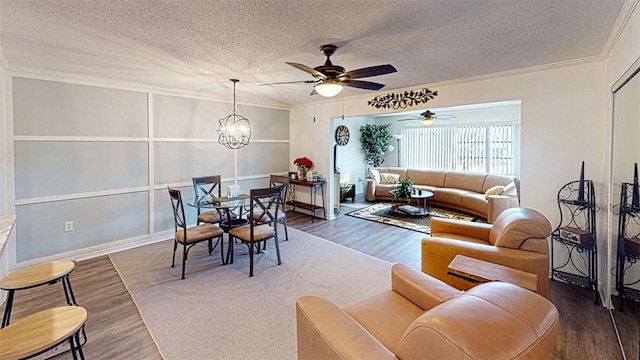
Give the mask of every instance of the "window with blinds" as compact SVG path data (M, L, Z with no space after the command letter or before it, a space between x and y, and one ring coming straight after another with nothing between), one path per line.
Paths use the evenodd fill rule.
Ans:
M456 126L411 128L402 130L401 155L401 163L403 167L429 169L482 172L511 175L517 175L519 167L519 159L518 154L520 134L520 126L516 122L506 124L487 124Z

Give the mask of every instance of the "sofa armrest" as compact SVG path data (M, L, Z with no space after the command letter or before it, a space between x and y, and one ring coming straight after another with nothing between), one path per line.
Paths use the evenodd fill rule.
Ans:
M433 217L430 224L431 230L431 236L439 236L439 234L448 234L459 235L467 237L479 239L488 242L492 225L451 219Z
M392 290L426 311L456 296L462 294L462 292L447 284L442 281L417 270L401 264L395 264L392 268Z
M488 244L484 244L447 238L432 237L422 239L422 271L452 286L462 290L469 288L470 284L459 278L448 274L448 266L457 254L524 271L538 275L537 291L540 295L548 297L549 281L549 255L514 249L498 247Z
M397 359L394 355L349 315L334 304L324 298L312 296L306 296L298 299L296 305L297 335L298 359Z
M515 196L495 195L491 195L486 199L488 200L487 209L487 221L489 224L493 224L496 218L505 210L509 208L519 207L518 198Z
M370 178L366 178L365 181L364 185L364 189L365 197L367 201L375 201L376 199L376 193L375 195L376 187L376 183L374 179Z

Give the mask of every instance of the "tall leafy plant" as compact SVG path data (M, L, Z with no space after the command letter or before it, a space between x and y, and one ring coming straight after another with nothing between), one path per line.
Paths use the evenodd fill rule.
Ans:
M384 161L384 155L386 151L388 151L389 146L392 135L387 131L391 124L367 124L360 127L361 141L361 147L365 154L365 158L368 164L378 168Z

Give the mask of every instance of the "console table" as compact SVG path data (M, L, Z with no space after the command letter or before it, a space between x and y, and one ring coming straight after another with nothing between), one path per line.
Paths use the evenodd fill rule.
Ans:
M294 187L299 186L306 187L310 188L310 199L311 203L307 203L295 200L295 198L287 202L287 205L291 205L294 212L297 208L302 208L311 212L311 218L313 223L316 217L316 211L321 210L323 211L323 219L326 219L326 213L324 199L324 187L325 181L315 181L295 180L291 179L289 182L290 186ZM316 203L317 188L320 188L322 201L322 205L321 206Z

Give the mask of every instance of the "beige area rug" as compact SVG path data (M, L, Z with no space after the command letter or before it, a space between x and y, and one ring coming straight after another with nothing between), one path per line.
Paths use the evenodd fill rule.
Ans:
M390 263L325 240L289 227L289 241L281 241L282 265L277 266L274 241L268 243L266 252L255 256L254 277L248 278L248 254L246 245L236 244L234 264L221 265L219 248L214 249L213 255L208 255L206 242L197 245L190 251L185 280L180 279L180 266L170 267L173 242L167 241L113 254L109 257L122 278L165 359L293 359L297 357L296 338L295 303L298 297L306 295L324 296L342 307L356 303L382 291L390 289ZM181 254L179 248L176 263ZM284 235L281 227L279 234Z
M485 220L476 216L448 209L432 206L430 209L431 214L427 216L423 216L394 213L390 211L391 203L380 202L364 208L356 210L346 214L354 217L377 222L425 233L430 235L430 222L432 217L437 217L455 219L485 223Z

